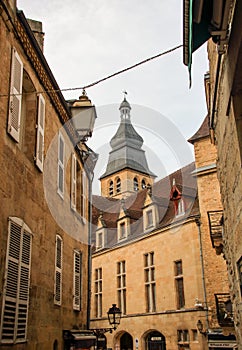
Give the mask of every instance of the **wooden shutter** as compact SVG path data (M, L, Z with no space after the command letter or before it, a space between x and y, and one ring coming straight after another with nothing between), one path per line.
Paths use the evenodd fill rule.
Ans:
M38 106L37 125L37 131L36 150L36 164L41 171L43 171L44 153L44 134L45 114L45 101L41 93L38 97Z
M74 252L74 257L73 276L73 309L76 310L80 311L81 307L81 282L82 262L82 256L81 252L75 251Z
M8 247L6 261L6 272L2 314L1 337L1 342L6 343L13 343L17 341L25 341L27 336L28 305L29 301L30 273L32 236L29 229L27 227L19 218L11 218L9 222L9 226Z
M62 135L62 134L59 133L58 144L58 192L63 198L64 192L64 150L64 139Z
M56 244L55 263L55 282L54 299L54 303L58 305L61 305L62 297L62 262L63 248L63 244L62 239L60 236L56 236Z
M77 188L77 160L75 155L73 152L71 162L72 160L71 169L71 208L74 210L76 210L76 206Z
M82 174L82 217L84 220L85 222L86 218L86 214L87 215L86 211L87 207L86 209L87 195L87 177L85 171L83 171Z
M15 49L13 49L12 56L11 74L10 91L9 109L8 126L8 131L11 136L19 143L20 129L21 107L22 95L22 91L23 69L23 64L18 54Z

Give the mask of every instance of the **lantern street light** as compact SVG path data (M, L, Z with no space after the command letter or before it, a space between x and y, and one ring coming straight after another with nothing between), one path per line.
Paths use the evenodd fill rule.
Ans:
M200 333L206 336L207 334L207 332L208 331L204 330L202 321L200 320L198 320L197 323L197 328Z
M109 332L112 333L114 329L115 331L120 323L121 317L121 313L120 309L115 305L117 304L112 304L112 306L107 313L108 317L109 323L111 326L110 328L97 328L89 329L96 335L97 339L102 335L105 333Z
M84 88L82 94L79 98L79 100L71 101L69 101L69 107L71 112L72 118L71 120L76 131L78 136L79 142L83 142L87 141L87 138L92 136L92 134L96 117L96 111L95 107L92 103L91 101L86 94Z

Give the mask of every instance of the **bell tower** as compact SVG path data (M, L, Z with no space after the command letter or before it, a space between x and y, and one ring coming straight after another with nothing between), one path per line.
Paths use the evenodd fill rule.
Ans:
M110 197L119 198L126 197L133 193L152 185L156 176L149 169L146 157L145 152L142 148L143 143L143 139L135 130L131 122L131 107L125 96L119 108L120 112L120 123L117 131L110 141L111 149L107 166L105 173L100 177L101 185L101 195L105 197Z

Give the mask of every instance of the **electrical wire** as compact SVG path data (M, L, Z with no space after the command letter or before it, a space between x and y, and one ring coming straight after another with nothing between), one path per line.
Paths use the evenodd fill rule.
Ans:
M80 87L76 87L59 89L55 89L42 91L34 92L35 93L37 94L42 93L63 92L79 90L85 90L101 83L109 79L126 72L139 66L150 61L170 53L182 47L183 45L181 44L179 45L174 47L158 54L141 61L131 66L125 68L112 74L98 80L87 85ZM17 96L23 94L0 94L0 97L8 97L13 95ZM29 92L24 94L29 94L34 93L32 92Z

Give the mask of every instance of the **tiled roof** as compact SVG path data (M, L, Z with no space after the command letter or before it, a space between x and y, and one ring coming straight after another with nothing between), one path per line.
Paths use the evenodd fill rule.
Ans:
M159 220L159 224L153 229L155 230L167 227L175 221L183 220L189 217L199 215L199 207L197 195L197 187L196 178L192 174L195 168L194 162L176 171L164 178L158 181L152 186L151 193L152 203L156 204L158 210ZM148 189L145 189L127 197L122 205L121 200L120 200L98 196L93 196L93 222L94 228L97 223L99 215L102 213L102 218L107 228L107 247L123 244L117 241L117 220L124 204L127 217L130 219L130 236L124 241L126 242L140 236L146 235L143 229L143 211L144 205L147 195ZM186 212L184 216L180 217L176 217L175 214L174 204L172 200L170 200L170 193L174 179L177 187L182 194L182 197L185 204ZM95 242L95 228L93 231L93 242Z

